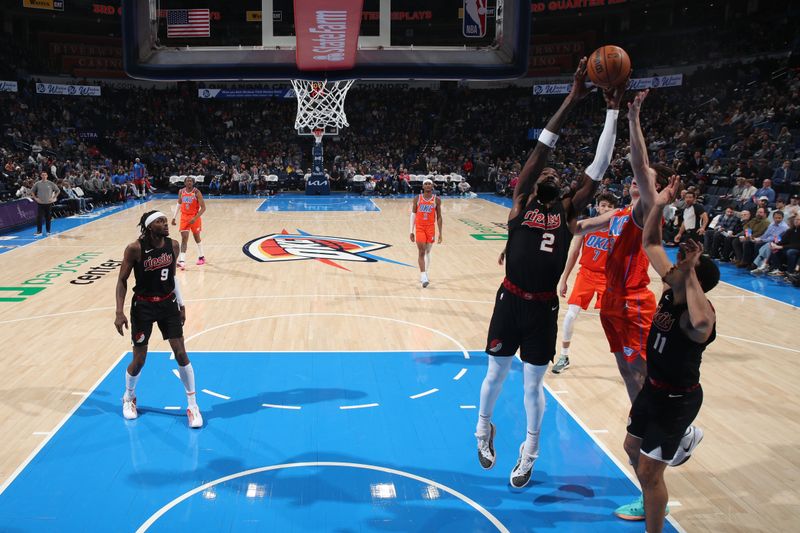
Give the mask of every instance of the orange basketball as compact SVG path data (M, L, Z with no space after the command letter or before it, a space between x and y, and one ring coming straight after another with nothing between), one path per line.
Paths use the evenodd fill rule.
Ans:
M631 71L631 64L630 59L626 51L620 47L612 45L606 45L595 50L590 56L588 60L587 69L589 77L594 84L602 88L612 88L624 83L629 76Z

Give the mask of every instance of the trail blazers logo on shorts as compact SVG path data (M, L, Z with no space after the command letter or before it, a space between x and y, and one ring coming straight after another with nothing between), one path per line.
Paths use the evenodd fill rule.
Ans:
M298 229L296 234L289 234L285 229L280 233L272 234L252 240L243 246L243 252L252 259L261 262L275 262L305 260L316 260L344 270L348 269L336 263L336 261L346 261L366 263L382 261L410 267L411 265L374 255L370 253L391 246L387 244L348 238L312 235Z

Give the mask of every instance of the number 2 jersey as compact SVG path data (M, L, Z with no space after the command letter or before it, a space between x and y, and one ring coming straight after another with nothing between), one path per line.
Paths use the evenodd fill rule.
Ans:
M716 338L716 324L714 324L711 334L706 342L698 343L690 339L680 327L680 317L688 308L687 303L675 304L673 291L668 289L663 293L654 316L647 341L647 368L648 376L660 382L676 388L689 388L699 383L701 361L704 350Z
M572 234L568 228L566 212L561 201L556 201L550 208L535 199L508 223L508 241L506 249L506 276L508 280L525 291L533 293L556 292L558 282L566 264Z
M134 265L134 274L136 283L133 289L134 294L147 297L160 296L165 296L173 292L175 287L175 259L172 239L166 237L163 247L155 248L145 240L141 240L141 257Z

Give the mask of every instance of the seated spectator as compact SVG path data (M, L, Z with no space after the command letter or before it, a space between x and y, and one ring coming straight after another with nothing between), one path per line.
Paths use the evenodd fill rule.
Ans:
M774 205L776 196L774 191L771 186L772 184L771 180L765 179L763 182L762 187L758 189L751 199L754 203L756 199L761 199L762 197L766 197L768 201L768 205L770 206Z
M795 218L800 210L800 196L796 194L790 197L790 204L784 207L784 211L786 218L787 224L791 219Z
M772 182L774 182L777 187L782 189L786 186L797 181L799 179L796 171L791 170L791 161L785 160L780 168L776 168L772 176Z
M368 176L364 184L364 188L363 195L371 196L375 194L376 186L375 182L372 177L373 176Z
M781 239L784 233L788 230L788 226L783 220L783 213L778 211L774 213L774 222L770 225L765 233L758 239L752 240L756 245L762 243L757 256L748 268L756 274L765 273L769 267L768 259L774 250L776 245Z
M710 225L710 230L705 232L704 239L704 244L705 252L711 257L715 259L719 259L726 238L738 233L742 230L742 222L740 217L736 213L733 208L729 206L725 209L724 213L715 218L715 223L712 230Z
M770 275L782 275L786 272L791 273L796 271L798 266L798 257L800 254L800 217L795 216L792 220L791 228L786 231L778 243L770 243L772 247L769 263ZM781 270L782 264L786 264L786 271Z
M466 179L464 179L458 184L458 188L459 192L462 196L466 196L470 193L471 187L469 183L468 183Z
M766 209L758 208L754 217L743 225L743 232L732 241L734 257L736 266L742 268L748 267L752 262L753 256L755 252L755 246L753 240L761 237L769 226Z
M737 266L751 270L758 267L754 263L757 251L760 251L763 244L770 242L777 242L788 227L783 220L783 215L776 213L775 218L778 223L768 224L763 233L756 235L755 229L750 238L742 241L742 251L740 263ZM757 212L756 219L758 219L761 213L767 213L764 209L760 208ZM764 217L764 222L768 222L768 218Z

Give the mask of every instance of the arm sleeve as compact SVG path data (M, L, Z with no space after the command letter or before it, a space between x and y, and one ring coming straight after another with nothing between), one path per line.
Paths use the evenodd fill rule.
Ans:
M180 307L184 307L184 301L182 293L180 287L179 281L176 276L174 279L174 294L175 292L177 302Z
M410 233L414 233L416 217L414 212L411 212L410 217Z
M616 133L619 110L608 109L607 111L605 125L599 139L594 159L592 163L586 168L585 172L593 181L600 181L605 173L611 161L616 137Z

